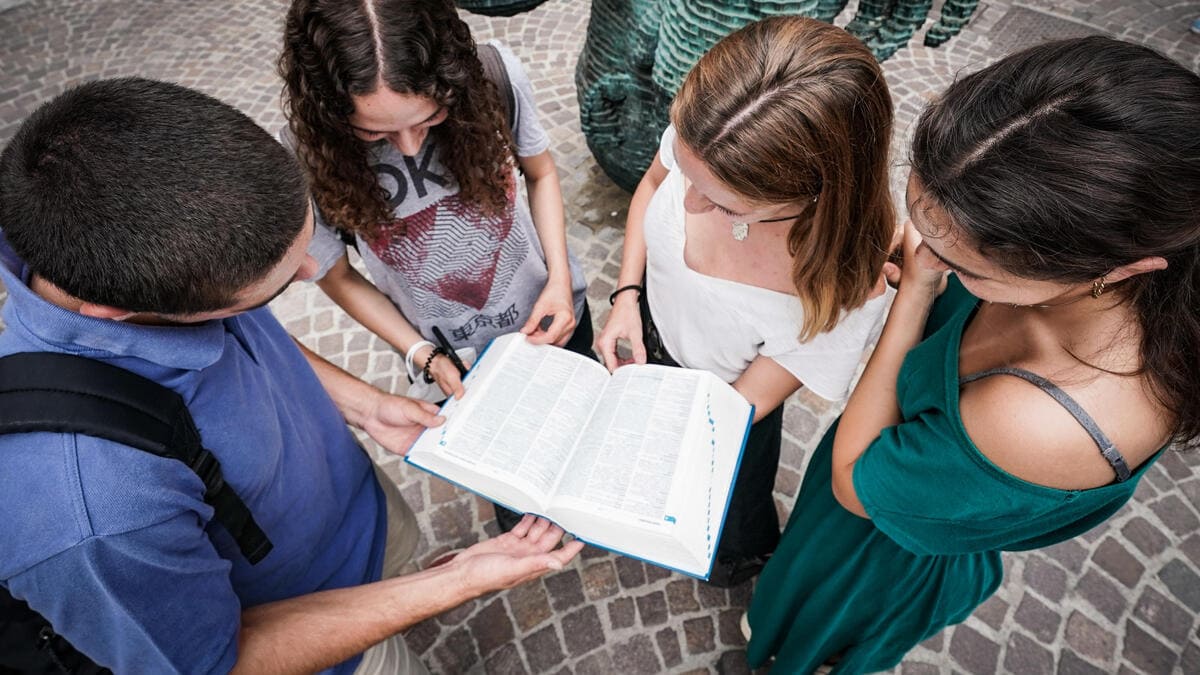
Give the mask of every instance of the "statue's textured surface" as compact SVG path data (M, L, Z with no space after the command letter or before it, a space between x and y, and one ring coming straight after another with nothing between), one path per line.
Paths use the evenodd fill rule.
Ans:
M590 149L603 169L619 185L631 191L653 159L661 132L665 128L670 101L687 72L703 53L725 35L754 20L777 14L804 15L831 22L844 8L848 0L593 0L587 38L576 68L577 93L581 114L581 125ZM933 0L860 0L856 15L845 28L864 41L882 62L904 46L926 21ZM938 46L960 31L972 14L979 0L946 0L939 20L926 34L925 45Z

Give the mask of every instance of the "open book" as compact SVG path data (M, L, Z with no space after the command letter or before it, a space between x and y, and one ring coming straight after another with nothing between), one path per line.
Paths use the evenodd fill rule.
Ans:
M625 365L611 375L601 363L556 347L529 344L523 335L511 334L495 339L466 376L467 395L444 405L445 425L426 430L408 451L406 461L516 511L542 515L583 541L704 579L708 578L754 408L727 383L707 372L653 365Z

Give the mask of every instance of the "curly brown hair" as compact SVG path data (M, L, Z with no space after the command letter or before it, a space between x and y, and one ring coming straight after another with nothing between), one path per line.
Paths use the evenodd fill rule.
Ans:
M394 92L427 96L448 110L446 120L429 131L439 148L441 160L457 181L461 197L488 215L497 215L507 207L514 146L496 86L486 78L469 29L450 0L294 0L286 18L283 48L277 65L284 82L283 107L297 144L297 154L310 175L314 198L324 218L335 226L373 239L380 225L393 220L387 197L368 161L369 144L356 137L347 118L355 112L352 96L369 95L381 84Z

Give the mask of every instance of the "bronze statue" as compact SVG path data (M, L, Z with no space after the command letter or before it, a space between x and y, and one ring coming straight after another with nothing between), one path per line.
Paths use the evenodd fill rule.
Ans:
M605 172L621 187L632 191L652 160L667 119L668 106L683 77L704 52L726 34L757 19L776 14L799 14L830 22L845 8L846 0L593 0L586 42L575 69L582 128L590 149ZM845 28L863 41L881 62L903 47L927 19L933 0L860 0L855 17ZM946 0L939 21L927 31L925 45L938 46L960 31L975 10L979 0ZM460 6L474 4L460 0Z

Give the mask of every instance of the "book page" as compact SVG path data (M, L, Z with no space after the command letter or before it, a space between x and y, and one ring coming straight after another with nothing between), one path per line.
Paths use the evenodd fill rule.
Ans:
M626 366L617 371L597 406L572 459L572 470L562 478L550 507L550 515L565 528L590 543L701 578L708 578L753 408L734 388L707 372L657 366Z
M647 523L659 523L666 515L667 500L674 480L680 451L696 401L699 372L660 366L625 366L614 373L577 445L571 471L565 475L555 491L558 497L575 498L621 512Z
M486 483L503 483L543 502L563 470L572 449L609 376L601 364L562 349L546 345L529 345L521 334L498 337L476 366L466 379L467 393L461 401L452 401L442 410L448 420L442 428L424 433L409 453L415 463L434 471L521 510L530 510L501 495L511 491L476 485L431 464L422 453L433 452L488 479Z

